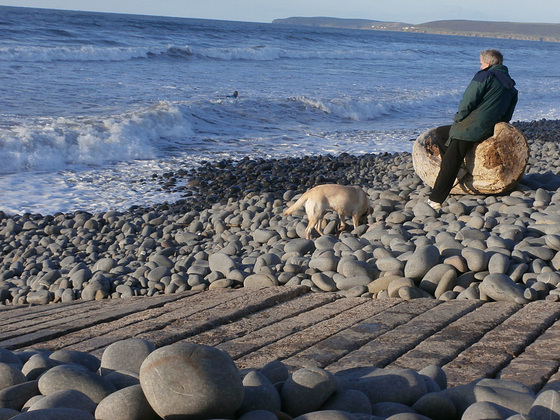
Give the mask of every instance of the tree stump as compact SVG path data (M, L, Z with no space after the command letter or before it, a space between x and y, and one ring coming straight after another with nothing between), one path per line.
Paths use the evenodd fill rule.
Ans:
M497 194L509 191L515 188L519 182L525 170L529 157L529 148L525 137L522 132L510 124L502 122L495 125L493 136L475 145L468 153L464 161L456 183L451 191L451 194ZM450 125L429 130L420 135L414 143L412 155L414 169L418 175L428 186L433 187L440 169L441 155L436 140L437 136L448 137Z

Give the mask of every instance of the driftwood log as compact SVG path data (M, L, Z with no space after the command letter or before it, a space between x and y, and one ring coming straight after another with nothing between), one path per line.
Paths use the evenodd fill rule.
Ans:
M521 131L509 124L501 122L495 125L493 136L477 144L470 150L465 159L458 175L458 179L450 194L497 194L509 191L516 187L523 174L529 158L529 149L526 139ZM441 159L441 154L436 140L437 136L448 138L450 125L429 130L420 135L414 143L412 153L414 170L418 175L428 186L433 187L439 171Z

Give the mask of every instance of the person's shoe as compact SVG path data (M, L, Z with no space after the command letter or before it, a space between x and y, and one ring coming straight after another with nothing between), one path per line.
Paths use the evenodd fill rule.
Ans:
M427 204L435 210L440 210L441 208L441 204L433 201L429 199L427 200Z

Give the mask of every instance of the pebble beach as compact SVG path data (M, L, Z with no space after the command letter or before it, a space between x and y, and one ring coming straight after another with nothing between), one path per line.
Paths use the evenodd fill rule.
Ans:
M526 136L530 149L530 159L523 178L515 190L496 196L452 195L437 212L425 203L430 190L414 172L411 154L322 155L297 158L204 162L196 169L181 169L135 182L157 183L162 190L182 194L182 200L150 206L135 206L124 212L13 215L0 212L0 305L43 305L85 300L115 299L227 288L307 285L314 292L375 299L418 299L508 301L523 304L538 300L560 301L560 201L559 150L560 120L544 120L514 123ZM209 378L234 381L229 389L239 388L238 395L225 395L213 403L226 411L209 411L213 415L183 413L184 417L167 417L178 413L159 408L161 397L144 382L139 367L147 356L157 352L147 343L136 344L149 348L138 363L139 381L131 394L147 396L149 403L143 415L117 418L141 418L344 419L482 418L479 410L499 410L503 418L541 418L542 411L560 413L558 392L536 395L512 383L497 380L477 385L485 392L504 393L500 407L470 407L474 402L445 391L445 382L436 366L426 372L402 373L409 384L418 379L425 388L402 391L408 399L397 401L402 407L379 407L376 415L370 408L376 404L397 404L392 396L382 402L366 392L364 383L383 373L359 372L343 381L323 370L287 373L275 383L265 371L245 376L243 384L225 356L208 348L193 349L181 344L164 351L175 357L200 350L202 359L217 357L231 375L225 379L207 369ZM374 210L363 225L335 236L338 224L335 216L329 214L324 236L305 239L306 218L303 210L285 218L282 212L309 188L323 183L358 184L367 192ZM25 379L0 389L0 402L5 400L6 389L28 383L30 379L23 366L31 356L0 350L0 364L15 365ZM32 417L23 409L26 399L19 408L2 406L17 412L17 416L0 418L109 418L96 412L104 397L123 402L129 397L117 397L116 386L80 417L47 417ZM258 410L239 411L252 381L268 391L258 397L269 401ZM299 385L319 393L307 397L322 402L308 407L296 397ZM331 403L337 389L350 400L351 404ZM455 417L437 415L443 403ZM103 374L101 367L94 360L92 372ZM42 372L55 370L54 364L46 363ZM145 414L150 406L158 412L149 417ZM364 407L350 415L348 407ZM522 397L523 408L513 402ZM466 394L474 393L474 383ZM20 362L6 361L15 356Z
M451 195L438 213L425 203L429 189L414 172L410 153L351 156L347 154L296 158L208 162L193 170L179 170L137 182L156 182L165 190L182 192L183 200L147 207L135 206L124 212L8 215L0 212L0 302L5 305L34 304L155 295L217 288L303 284L318 292L335 292L350 296L411 299L415 298L509 300L523 303L538 299L560 300L560 274L560 195L555 190L560 186L558 137L560 121L542 121L515 124L524 132L530 146L530 159L524 176L515 190L500 196ZM328 216L324 236L304 240L307 221L304 211L284 218L282 213L303 191L322 183L358 184L367 192L374 210L365 224L336 236L337 224L336 215Z

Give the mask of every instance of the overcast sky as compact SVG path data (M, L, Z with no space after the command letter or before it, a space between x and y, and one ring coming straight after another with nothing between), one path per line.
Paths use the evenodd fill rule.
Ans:
M295 0L113 0L0 0L0 5L125 13L213 19L261 22L270 22L274 19L295 16L323 16L347 18L362 18L375 20L394 21L416 24L435 20L452 19L523 22L560 23L560 8L556 0L431 0Z

